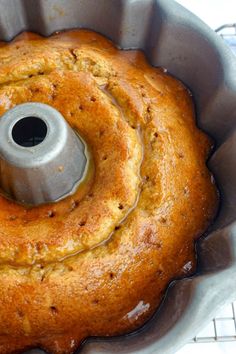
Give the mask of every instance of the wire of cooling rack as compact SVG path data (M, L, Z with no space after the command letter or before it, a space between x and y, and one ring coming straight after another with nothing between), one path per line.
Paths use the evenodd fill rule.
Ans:
M233 23L229 24L225 24L217 28L215 31L216 32L223 36L224 36L223 31L226 30L232 30L233 28L235 35L236 33L236 23ZM232 33L228 33L228 35L230 34ZM227 31L226 34L227 36Z
M235 54L236 56L236 23L232 23L230 24L225 24L216 29L215 32L219 34L226 42L231 48L232 50Z
M236 341L236 302L234 302L222 309L220 313L211 321L209 325L202 330L196 337L192 339L191 343L199 343L222 342L227 342Z

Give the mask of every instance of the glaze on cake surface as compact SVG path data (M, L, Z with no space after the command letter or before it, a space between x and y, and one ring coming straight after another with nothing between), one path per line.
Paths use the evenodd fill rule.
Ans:
M10 44L1 43L0 52L0 115L21 102L41 102L56 108L87 143L93 157L94 169L91 173L92 177L73 195L59 202L31 208L12 202L0 194L0 353L7 354L33 347L40 347L51 353L73 353L83 339L89 336L106 336L127 333L141 326L153 313L160 303L167 286L172 279L191 274L195 267L194 241L205 231L215 215L218 203L217 192L211 175L205 166L211 145L207 136L196 127L192 99L184 85L163 71L150 66L141 51L123 51L116 49L110 41L93 32L81 30L57 34L47 39L34 34L25 33L19 36Z

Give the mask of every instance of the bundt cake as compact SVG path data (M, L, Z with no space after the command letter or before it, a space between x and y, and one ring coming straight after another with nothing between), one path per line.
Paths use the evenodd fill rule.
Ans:
M39 102L47 104L58 110L73 129L79 133L89 147L93 163L90 169L90 176L75 193L57 202L33 207L10 200L1 193L0 201L0 354L6 354L24 351L29 348L40 347L50 353L73 353L79 346L82 340L90 336L106 336L124 334L140 327L154 313L161 301L168 285L174 279L194 273L196 260L194 242L203 234L214 218L218 203L217 191L213 177L205 165L213 142L196 125L192 96L182 83L160 68L155 68L150 65L141 51L132 50L126 51L117 49L109 40L91 31L75 30L55 34L47 39L32 33L22 33L10 43L0 43L0 114L19 104L27 102Z

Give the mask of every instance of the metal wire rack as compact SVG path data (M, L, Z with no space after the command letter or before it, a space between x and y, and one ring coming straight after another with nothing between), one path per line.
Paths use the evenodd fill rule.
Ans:
M215 31L216 32L223 36L225 35L230 35L231 35L232 31L231 31L232 29L234 34L235 33L236 35L236 23L233 23L229 24L225 24L217 28ZM226 30L230 30L231 33L228 32L228 34L227 33L227 31L225 34L222 32Z
M230 304L223 308L220 312L196 337L192 339L191 343L198 343L221 342L225 342L236 341L236 301Z
M219 34L227 43L235 54L236 56L236 23L231 23L233 24L226 24L221 26L214 31Z

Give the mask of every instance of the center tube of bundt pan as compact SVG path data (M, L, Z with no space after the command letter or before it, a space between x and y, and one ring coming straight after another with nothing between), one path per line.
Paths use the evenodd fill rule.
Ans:
M55 109L48 105L40 103L24 103L16 106L5 113L0 120L0 185L3 192L6 196L20 203L36 206L37 205L57 201L73 193L84 180L88 172L89 158L86 144L83 140L68 124L60 113Z

